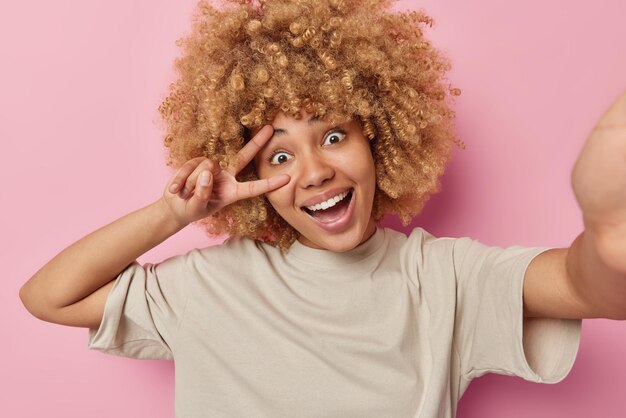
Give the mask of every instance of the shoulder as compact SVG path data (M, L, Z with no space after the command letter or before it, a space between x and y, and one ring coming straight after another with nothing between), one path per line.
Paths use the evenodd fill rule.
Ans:
M392 254L396 257L402 268L408 275L418 281L420 277L435 277L448 276L453 269L454 263L454 246L459 238L443 237L437 237L421 227L417 227L406 233L401 232L386 228L385 233L388 237L388 254Z
M266 257L267 245L245 237L232 236L223 241L222 243L201 248L192 249L182 256L177 256L190 268L194 268L209 266L216 268L220 266L235 266L239 268L259 262Z
M235 236L229 236L220 244L207 247L197 250L202 254L218 255L227 257L232 256L237 256L253 254L259 254L265 252L268 245L254 240L247 237Z
M416 227L410 231L407 236L397 231L386 229L386 232L390 234L390 241L400 246L405 255L416 255L422 258L435 256L439 257L445 254L452 255L455 245L472 240L468 238L437 237L421 227Z

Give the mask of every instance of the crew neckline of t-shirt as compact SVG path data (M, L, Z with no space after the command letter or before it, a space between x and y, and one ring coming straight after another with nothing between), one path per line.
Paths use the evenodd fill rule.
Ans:
M305 245L296 240L288 250L288 254L303 261L316 264L334 264L341 263L342 265L356 263L362 261L376 252L380 249L385 240L385 232L384 228L376 227L375 233L366 241L353 249L343 252L334 252L329 250L312 248Z

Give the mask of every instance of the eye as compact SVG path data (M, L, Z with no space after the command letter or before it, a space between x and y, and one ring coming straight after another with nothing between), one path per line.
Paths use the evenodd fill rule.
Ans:
M330 145L335 144L340 142L346 137L346 133L342 130L334 130L325 137L323 145L329 144Z
M283 151L278 151L271 155L271 156L269 160L270 164L274 165L278 165L282 164L286 162L292 158L292 156L287 153Z

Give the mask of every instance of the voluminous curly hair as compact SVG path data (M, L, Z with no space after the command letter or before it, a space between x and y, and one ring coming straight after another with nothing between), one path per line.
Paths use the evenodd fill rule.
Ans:
M168 166L178 168L189 159L202 156L227 164L250 138L251 132L271 122L279 111L298 119L302 109L328 121L357 119L371 145L376 171L376 187L372 216L376 222L388 213L396 213L405 225L420 211L431 194L440 190L439 179L449 158L452 142L465 146L454 137L454 112L449 108L448 98L461 92L446 83L445 74L450 68L448 60L423 37L424 26L432 26L432 20L422 11L397 12L390 9L391 0L229 0L217 8L205 0L198 3L191 33L176 43L184 53L174 62L178 77L169 87L169 94L158 109L166 125L165 146L169 149ZM199 221L210 235L227 234L245 236L272 244L285 251L298 236L297 232L278 215L263 195L231 204L212 216ZM252 162L237 177L240 182L258 179Z

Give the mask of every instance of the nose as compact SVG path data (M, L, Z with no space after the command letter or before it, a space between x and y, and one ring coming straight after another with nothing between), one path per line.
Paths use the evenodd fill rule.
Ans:
M300 185L302 188L306 188L319 186L328 180L332 179L335 173L333 166L321 156L313 154L314 155L308 155L302 159L300 166Z

